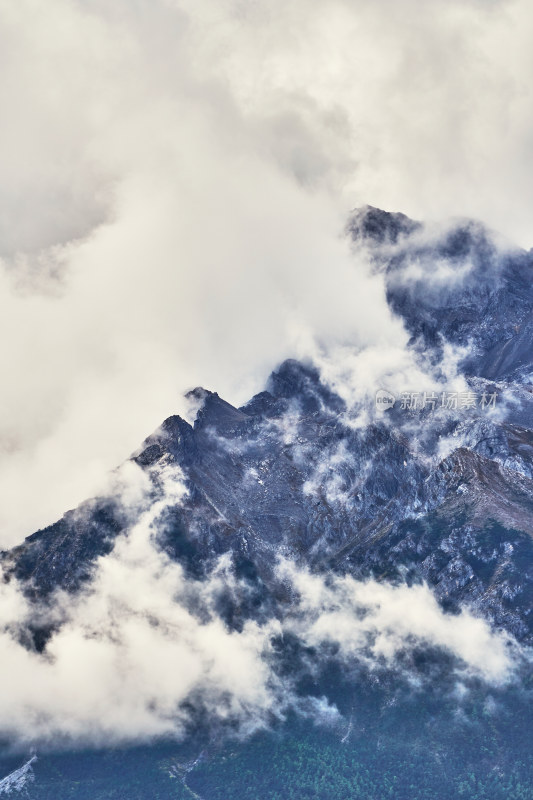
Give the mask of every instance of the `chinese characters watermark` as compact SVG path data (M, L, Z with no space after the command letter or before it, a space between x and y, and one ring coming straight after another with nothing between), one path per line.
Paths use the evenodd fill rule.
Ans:
M387 390L381 389L376 392L375 400L377 409L382 411L394 407L398 402L400 410L416 411L427 410L434 411L438 408L453 411L479 409L487 411L496 407L497 399L497 392L451 391L434 392L418 391L407 391L401 392L399 398Z

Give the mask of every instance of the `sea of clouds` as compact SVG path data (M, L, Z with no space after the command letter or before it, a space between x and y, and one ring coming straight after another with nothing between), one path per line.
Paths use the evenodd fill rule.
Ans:
M336 381L367 388L391 373L414 375L402 325L389 313L381 281L361 254L355 258L342 235L349 209L367 203L426 219L468 214L480 218L521 244L530 245L531 32L533 16L526 0L419 2L415 0L242 3L238 0L116 0L50 0L45 7L34 0L0 0L0 101L2 105L0 184L0 537L7 547L96 492L103 474L122 461L163 418L181 409L183 391L200 383L239 403L261 388L270 370L286 356L319 357Z
M130 453L169 414L185 411L182 392L201 383L237 405L263 387L268 372L287 356L312 358L347 400L373 389L385 377L403 387L424 377L407 346L407 334L387 306L382 278L362 251L354 253L342 235L349 209L366 203L423 218L474 215L524 246L531 247L532 13L528 0L384 0L291 0L193 0L48 0L0 0L0 150L0 545L7 548L101 489L103 476ZM231 563L222 561L204 582L193 582L154 545L154 524L163 506L146 505L142 480L128 480L129 504L139 517L98 566L89 586L76 598L59 595L38 614L56 628L43 654L28 649L24 631L37 613L15 582L0 585L1 732L22 741L129 741L167 733L183 735L191 705L202 705L212 717L237 720L245 732L284 712L293 701L293 687L278 675L273 643L285 635L344 660L393 668L400 653L419 644L442 649L456 658L457 668L496 685L512 678L514 644L466 610L454 619L442 611L426 587L400 587L313 576L290 563L279 562L279 578L292 586L293 602L281 618L231 631L215 612L220 583L240 591ZM183 485L175 474L163 503L179 504ZM433 287L451 279L442 264ZM449 375L453 380L457 358L450 356ZM420 264L409 275L420 282Z

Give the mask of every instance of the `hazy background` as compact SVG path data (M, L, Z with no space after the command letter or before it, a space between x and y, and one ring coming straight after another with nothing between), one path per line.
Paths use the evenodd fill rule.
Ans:
M0 546L9 546L98 490L105 472L124 459L166 415L184 410L181 394L200 383L237 404L261 388L269 371L287 355L306 356L319 348L346 354L346 345L371 348L356 372L361 384L375 380L375 365L401 364L405 336L387 311L380 280L369 276L364 262L351 255L341 236L348 210L365 203L427 219L475 215L522 246L532 247L533 11L528 0L505 2L482 0L325 0L233 0L47 0L0 0L0 371Z

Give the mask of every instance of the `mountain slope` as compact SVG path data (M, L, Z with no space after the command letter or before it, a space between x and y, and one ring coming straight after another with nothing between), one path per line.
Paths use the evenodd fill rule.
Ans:
M533 261L530 253L498 247L478 223L462 222L449 232L432 231L404 216L367 208L355 213L348 227L356 247L366 247L385 279L389 304L411 333L411 348L437 365L446 344L466 347L461 365L472 391L511 396L502 414L490 416L477 408L431 415L425 411L401 412L397 406L363 426L353 425L353 413L311 365L288 360L272 374L265 389L238 410L214 393L198 388L189 394L198 411L194 424L170 416L131 458L149 478L154 501L160 495L159 474L169 464L181 469L188 495L158 520L159 545L193 575L203 575L219 554L231 553L241 571L254 576L257 595L243 614L268 612L277 589L272 567L280 553L319 570L333 569L357 575L428 581L444 604L455 609L466 602L522 640L532 641L533 395L527 382L532 366ZM5 572L24 582L30 595L41 598L59 587L73 592L90 578L94 559L111 551L117 536L131 525L131 515L113 496L90 501L3 556ZM448 454L440 455L442 440L452 443Z

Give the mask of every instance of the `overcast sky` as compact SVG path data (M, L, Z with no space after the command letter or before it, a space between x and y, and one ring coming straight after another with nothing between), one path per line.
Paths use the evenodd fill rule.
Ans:
M0 0L0 330L2 341L0 364L0 546L8 546L97 491L105 473L125 458L167 415L183 410L181 393L199 383L239 403L262 386L269 371L286 356L310 354L318 341L333 348L348 342L389 354L404 344L403 332L387 311L381 284L351 254L340 236L349 209L367 203L427 220L473 215L524 247L533 246L533 99L533 9L527 0L172 0Z

